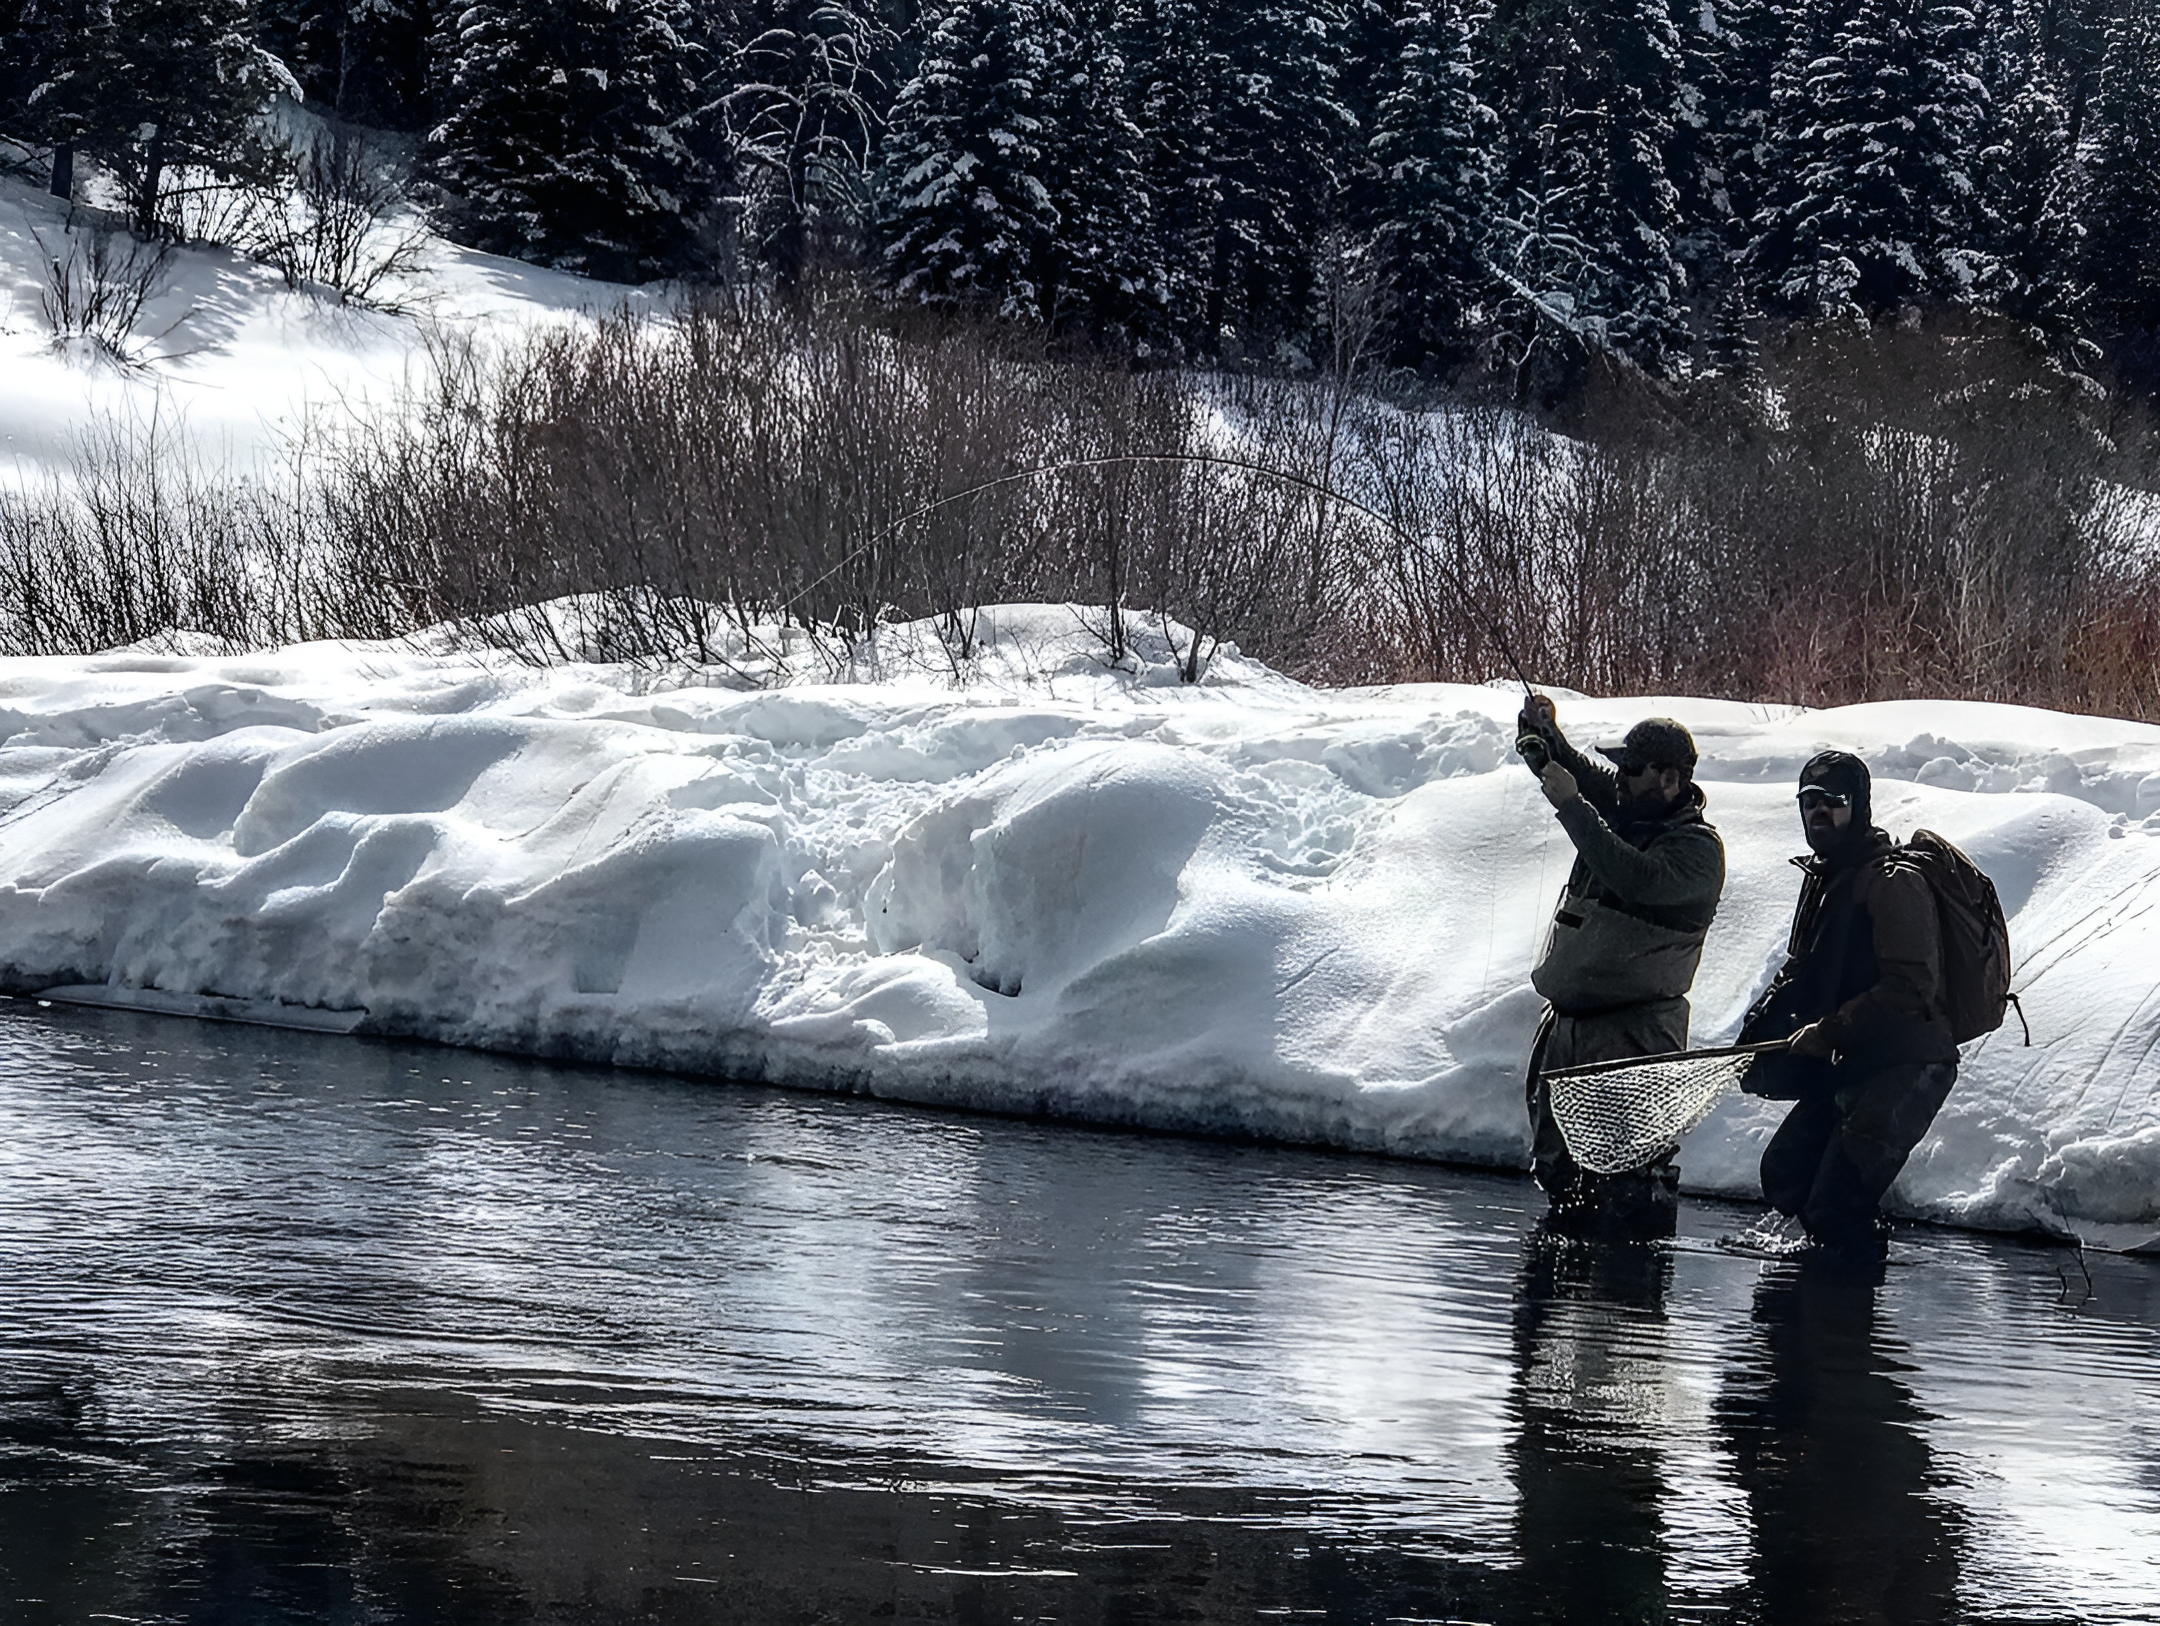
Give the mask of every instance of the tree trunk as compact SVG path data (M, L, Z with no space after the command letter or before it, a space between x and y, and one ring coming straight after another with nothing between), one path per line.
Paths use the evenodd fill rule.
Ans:
M68 142L56 143L53 152L50 185L51 195L66 200L72 200L73 147Z
M162 135L152 134L146 149L141 192L138 202L138 233L147 240L157 233L157 206L161 185L165 149Z

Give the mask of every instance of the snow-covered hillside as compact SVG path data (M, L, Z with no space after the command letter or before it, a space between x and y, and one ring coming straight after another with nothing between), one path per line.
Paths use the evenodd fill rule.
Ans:
M0 484L26 483L69 468L84 438L115 426L137 436L153 430L212 469L260 473L283 463L318 418L388 403L422 376L429 336L503 335L536 323L645 302L645 293L481 254L429 236L416 268L381 291L398 314L344 304L326 290L288 290L276 272L226 248L175 247L133 331L130 367L82 341L57 343L44 307L51 260L86 254L98 220L18 180L0 178ZM124 234L114 240L119 257L138 252Z
M1526 976L1568 854L1533 780L1509 754L1517 693L1462 685L1314 692L1228 653L1197 688L1145 660L1113 672L1079 612L1054 606L989 612L983 656L956 686L927 627L893 630L868 681L744 690L665 683L624 668L531 669L494 656L327 644L230 659L135 653L0 663L0 967L16 989L80 982L364 1012L366 1029L1105 1122L1218 1131L1513 1167L1525 1161L1520 1072L1538 1008ZM1983 704L1893 704L1807 714L1696 700L1570 701L1562 719L1582 739L1667 711L1697 730L1712 815L1730 843L1732 880L1697 986L1697 1040L1725 1038L1777 957L1796 887L1793 771L1824 743L1860 750L1876 767L1879 817L1900 835L1923 823L1964 844L1995 877L2010 911L2034 1047L2009 1030L1969 1048L1963 1079L1897 1191L1905 1211L1973 1226L2046 1228L2126 1247L2160 1235L2160 729ZM1690 1139L1682 1160L1693 1189L1745 1193L1778 1106L1733 1101Z

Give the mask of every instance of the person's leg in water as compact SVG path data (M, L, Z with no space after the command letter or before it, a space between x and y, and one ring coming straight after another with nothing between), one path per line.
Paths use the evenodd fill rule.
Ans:
M1526 1106L1532 1130L1532 1175L1538 1185L1555 1203L1574 1191L1583 1174L1569 1153L1564 1138L1551 1113L1548 1094L1543 1075L1547 1069L1568 1064L1553 1059L1555 1030L1565 1023L1572 1029L1573 1024L1548 1007L1537 1029L1530 1054L1526 1083ZM1564 1055L1573 1049L1572 1030L1560 1037L1559 1051Z
M1832 1090L1814 1090L1797 1098L1761 1155L1759 1173L1764 1199L1774 1210L1788 1218L1800 1218L1825 1153L1837 1131L1838 1117Z
M1586 1017L1570 1017L1549 1011L1533 1047L1527 1099L1533 1128L1533 1174L1551 1202L1550 1220L1561 1229L1668 1236L1676 1226L1678 1170L1670 1153L1642 1169L1607 1175L1594 1174L1577 1166L1551 1113L1543 1075L1546 1071L1684 1050L1690 1011L1686 999L1677 998Z
M1842 1086L1832 1094L1810 1097L1797 1104L1763 1156L1762 1175L1765 1197L1781 1212L1799 1217L1812 1240L1855 1256L1880 1253L1884 1245L1880 1203L1945 1100L1956 1078L1955 1063L1912 1063L1880 1069Z

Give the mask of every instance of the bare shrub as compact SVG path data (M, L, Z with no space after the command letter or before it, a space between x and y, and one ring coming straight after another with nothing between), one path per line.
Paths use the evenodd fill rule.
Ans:
M586 619L616 658L712 658L775 623L799 627L818 659L845 670L885 620L935 616L956 667L972 657L974 609L993 600L1050 598L1102 603L1109 658L1122 659L1125 611L1193 626L1179 663L1196 680L1217 643L1234 632L1283 653L1308 635L1334 585L1330 505L1309 490L1205 463L1198 403L1188 382L1057 362L982 329L933 322L900 333L867 324L857 311L807 302L792 308L704 306L663 324L623 316L590 333L556 331L487 366L468 353L441 358L421 410L370 426L340 457L339 526L353 553L381 551L383 577L411 586L414 618L484 623L516 642L556 653L561 617L522 608L573 594L614 608ZM1235 404L1269 458L1323 476L1326 434L1305 396L1256 387Z
M107 357L130 366L141 361L141 345L137 331L145 308L165 288L172 261L169 246L141 244L124 232L102 227L79 229L68 228L64 253L36 236L45 270L39 305L56 344L86 341Z
M0 649L13 655L90 652L188 632L235 650L358 630L321 591L326 562L310 548L307 508L292 493L234 480L198 466L166 435L111 426L86 440L68 477L0 494Z
M288 166L272 162L267 147L265 161L243 177L190 168L177 171L159 195L159 231L164 240L181 243L222 245L250 253L273 230L283 213L291 179Z
M1312 680L1489 679L1516 661L1532 679L1605 692L1692 693L1820 705L1928 693L2160 716L2160 465L2153 436L2107 397L1998 335L1807 338L1778 353L1752 392L1593 404L1566 437L1502 406L1383 401L1341 371L1314 382L1202 377L1051 357L1003 332L928 320L902 328L837 299L745 300L538 333L498 353L437 335L413 399L323 437L287 488L211 478L155 443L108 441L62 490L0 499L0 648L97 649L187 627L239 645L321 636L388 636L443 622L537 660L599 659L849 676L879 671L882 625L931 617L955 673L974 657L979 606L1019 598L1079 603L1111 663L1131 659L1130 628L1147 621L1170 637L1181 677L1200 680L1225 641Z
M1483 678L1500 668L1502 640L1538 678L1604 692L1683 692L1825 705L1926 693L2150 713L2153 685L2137 654L2153 636L2152 590L2160 560L2148 491L2159 474L2109 397L2057 369L2016 335L1977 332L1954 335L1807 334L1775 357L1755 392L1646 401L1639 393L1585 413L1566 440L1506 412L1424 414L1368 423L1362 463L1399 528L1377 569L1381 633L1403 675Z
M1560 547L1552 495L1565 446L1515 412L1485 406L1456 412L1372 414L1358 422L1358 455L1392 528L1375 555L1371 602L1373 642L1393 654L1391 675L1432 680L1489 674L1505 639L1509 654L1543 673L1562 670L1545 641L1543 595L1552 589Z
M366 131L331 121L305 136L292 165L292 195L281 211L243 242L254 256L277 268L289 288L320 286L336 292L342 301L375 302L388 282L415 269L426 235L407 213L407 197L395 155Z

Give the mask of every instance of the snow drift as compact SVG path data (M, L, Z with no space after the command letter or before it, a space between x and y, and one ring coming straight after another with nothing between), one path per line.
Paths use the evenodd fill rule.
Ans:
M1539 1008L1527 975L1570 850L1511 745L1517 693L1462 685L1314 692L1226 651L1200 686L1178 686L1158 644L1114 671L1075 609L1010 606L983 613L981 650L958 683L929 625L886 629L865 682L731 689L609 666L535 667L435 646L313 645L235 659L136 652L0 663L0 975L19 992L68 983L258 1002L373 1031L945 1103L1523 1167L1522 1065ZM1957 840L1994 876L2009 912L2033 1046L2011 1029L1968 1047L1962 1080L1895 1192L1904 1212L1957 1224L2046 1230L2122 1248L2160 1239L2160 729L1993 705L1906 702L1815 712L1658 698L1562 702L1563 724L1585 742L1662 711L1691 726L1732 876L1695 991L1696 1041L1726 1039L1778 960L1797 885L1793 773L1825 744L1859 751L1876 771L1878 818L1899 835L1925 824ZM1682 1151L1691 1189L1746 1195L1780 1105L1731 1100Z

